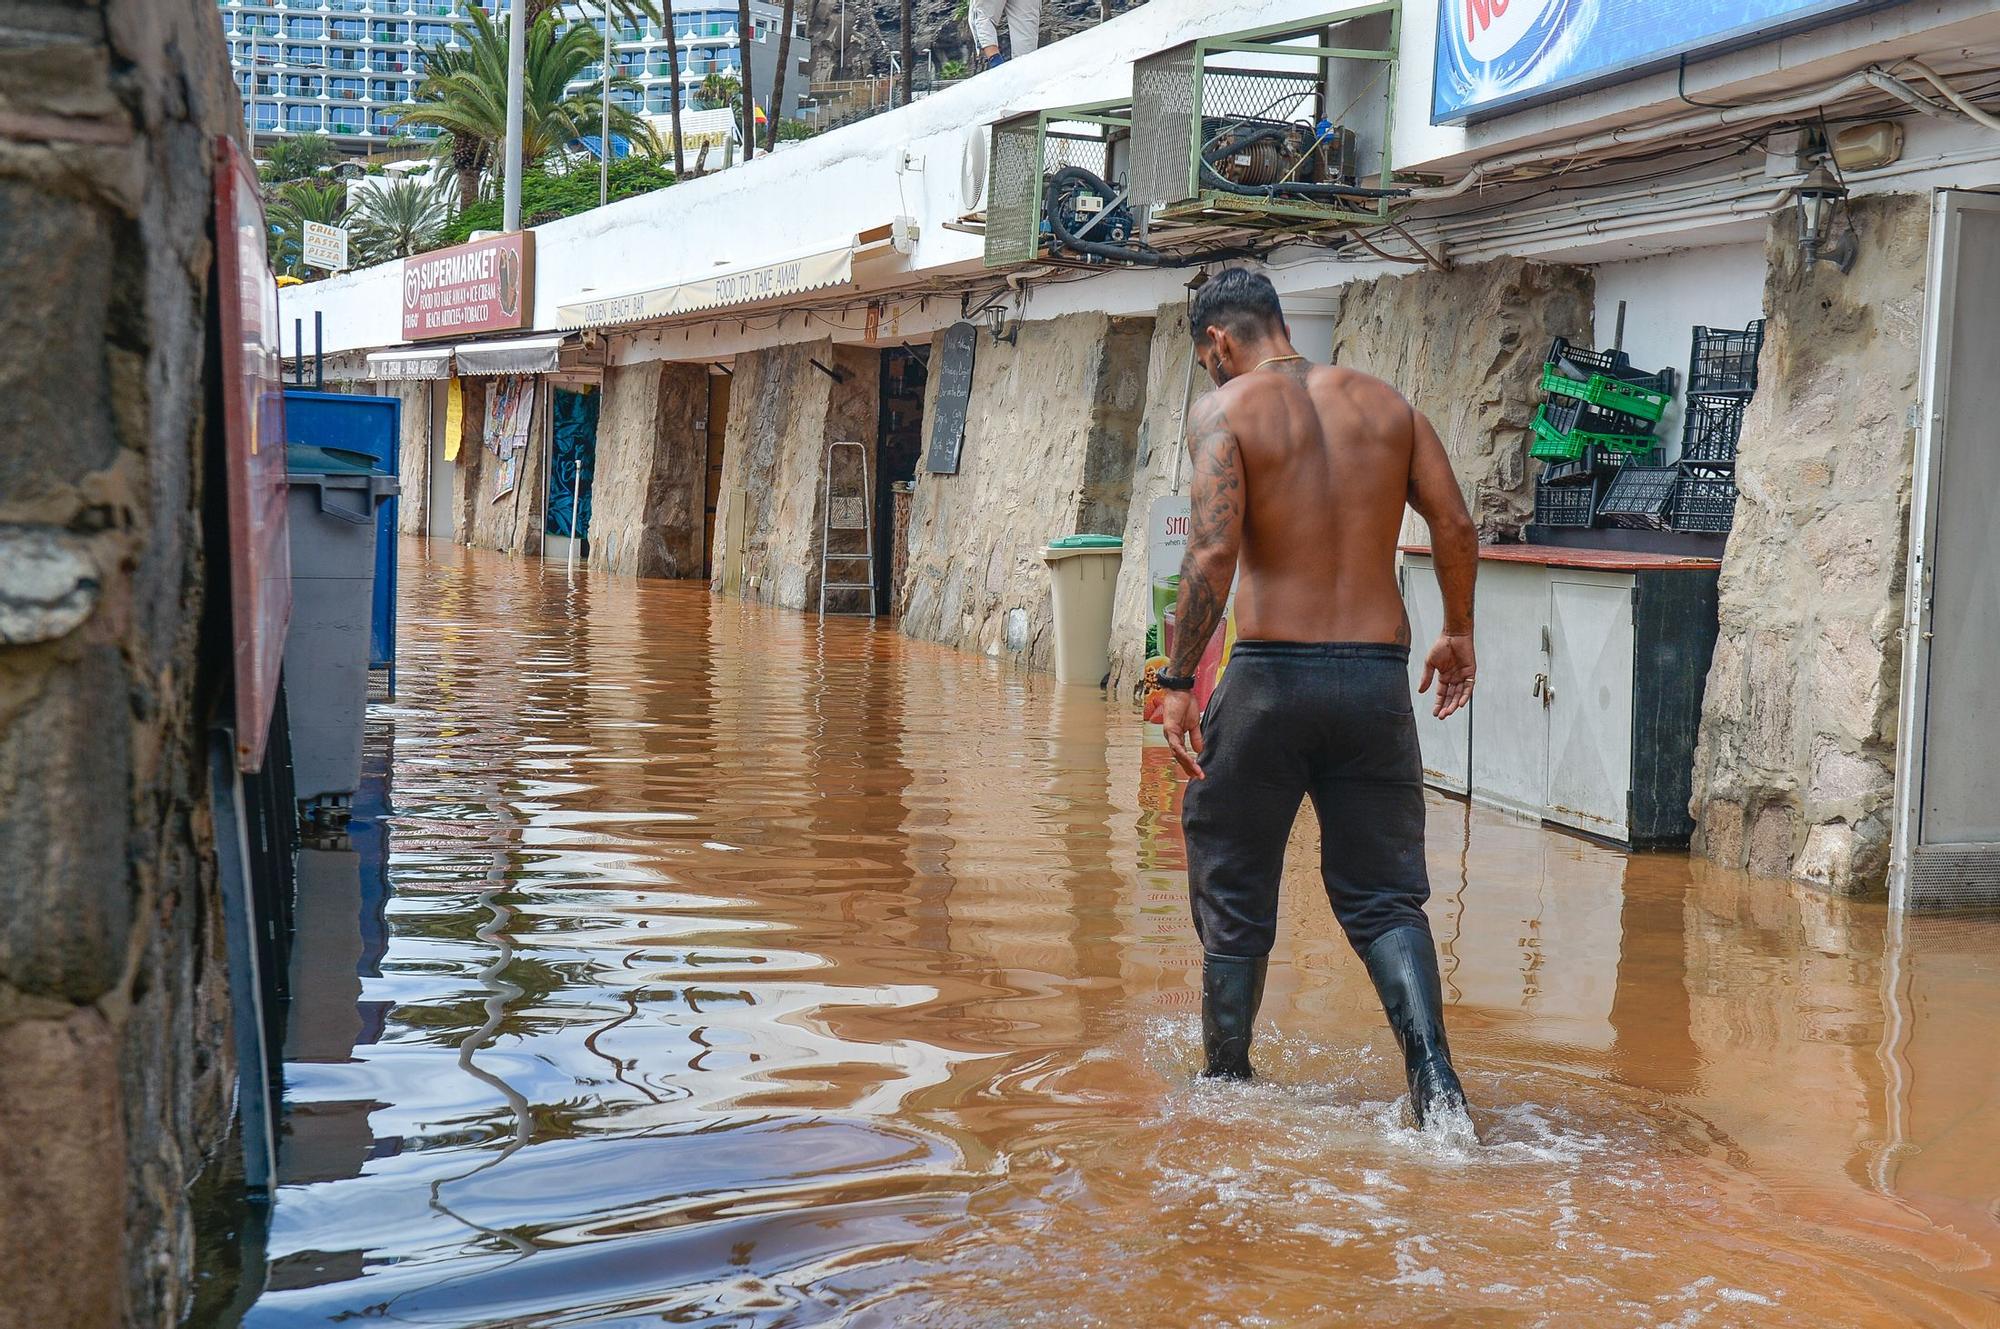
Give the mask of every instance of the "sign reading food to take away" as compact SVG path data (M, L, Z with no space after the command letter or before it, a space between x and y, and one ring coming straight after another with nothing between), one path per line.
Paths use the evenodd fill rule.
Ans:
M401 333L405 342L522 329L531 326L533 233L520 231L404 259Z

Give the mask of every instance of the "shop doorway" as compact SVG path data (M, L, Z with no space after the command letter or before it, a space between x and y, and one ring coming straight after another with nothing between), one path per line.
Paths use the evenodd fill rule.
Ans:
M570 388L555 386L552 393L544 557L567 560L573 550L578 559L587 558L596 437L601 395L594 387Z
M882 352L880 370L878 444L875 465L875 574L878 604L885 615L895 612L896 553L903 545L905 536L895 499L896 485L914 483L924 444L923 413L928 370L924 354L907 347L893 347Z
M2000 342L2000 306L1990 296L2000 285L2000 196L1946 190L1934 202L1922 392L1923 407L1914 490L1896 786L1897 828L1891 904L1916 909L2000 904L2000 729L1989 701L1997 672L1991 644L2000 638L2000 524L1993 515L2000 492L2000 377L1990 372L1993 347Z
M425 533L428 538L449 542L455 539L456 531L453 496L456 460L447 460L450 395L459 389L455 378L433 382L428 386L429 416L427 480L425 498Z
M729 409L731 376L726 372L714 369L708 376L708 405L706 423L707 464L704 495L704 521L702 551L704 578L712 580L715 572L716 552L714 546L719 504L721 497L726 430Z

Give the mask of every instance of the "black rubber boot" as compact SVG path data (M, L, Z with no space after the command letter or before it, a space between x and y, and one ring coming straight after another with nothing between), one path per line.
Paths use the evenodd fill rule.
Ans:
M1411 1106L1420 1127L1439 1110L1462 1113L1467 1109L1462 1086L1451 1065L1442 1012L1441 984L1433 940L1426 930L1414 926L1397 928L1376 939L1363 958L1404 1056Z
M1203 971L1203 1031L1206 1059L1203 1078L1249 1079L1253 1075L1248 1056L1254 1022L1264 992L1267 958L1231 957L1205 953Z

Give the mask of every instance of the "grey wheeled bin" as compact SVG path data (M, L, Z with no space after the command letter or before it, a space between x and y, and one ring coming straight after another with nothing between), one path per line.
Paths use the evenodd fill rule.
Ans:
M398 479L378 469L368 454L338 448L294 444L287 446L288 513L294 605L283 658L297 798L315 818L343 821L359 783L369 671L371 615L379 507L398 492Z

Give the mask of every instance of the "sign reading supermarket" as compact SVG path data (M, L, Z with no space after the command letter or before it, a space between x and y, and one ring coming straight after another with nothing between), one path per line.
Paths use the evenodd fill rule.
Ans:
M1536 101L1544 101L1671 64L1678 58L1761 40L1835 16L1877 6L1885 0L1439 0L1433 93L1432 123L1460 123Z
M404 259L401 333L407 342L488 332L515 330L531 325L533 232L516 232Z

